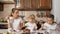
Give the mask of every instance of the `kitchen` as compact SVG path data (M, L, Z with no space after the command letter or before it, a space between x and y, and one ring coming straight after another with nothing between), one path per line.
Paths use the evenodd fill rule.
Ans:
M19 10L19 15L23 17L23 16L26 16L26 17L24 17L25 20L27 20L27 18L29 15L34 14L36 16L36 15L41 15L42 16L53 14L55 16L55 22L58 22L59 23L59 16L57 16L57 15L59 15L60 13L59 12L57 12L57 10L55 10L56 7L54 6L56 1L57 3L59 5L58 3L58 1L55 0L47 0L45 1L45 0L0 0L1 10L0 10L0 18L1 18L0 20L3 22L0 22L0 24L7 24L6 20L5 19L5 17L11 14L11 10L12 10L12 8L17 8ZM6 29L2 28L0 29L1 32L5 31L4 32L7 31L7 28ZM8 25L3 25L3 27ZM59 6L57 9L60 8ZM19 1L20 1L20 2ZM59 14L58 14L59 13ZM56 14L57 14L57 15ZM57 16L57 17L56 16ZM58 20L58 21L57 20ZM0 26L1 27L1 26Z

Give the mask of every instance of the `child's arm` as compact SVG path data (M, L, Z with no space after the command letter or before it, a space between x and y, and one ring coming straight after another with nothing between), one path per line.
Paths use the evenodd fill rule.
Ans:
M8 23L8 32L11 32L12 30L12 25L10 21L9 16L6 16L6 19Z
M36 26L35 28L34 26L34 30L37 30Z
M8 23L8 28L12 28L12 25L10 21L9 16L6 16L6 19Z
M45 32L45 34L49 34L49 32Z
M56 26L56 29L54 30L60 30L60 28L57 24Z
M12 25L8 19L7 23L8 21L8 28L12 28Z
M37 30L37 25L35 25L34 30Z
M20 23L18 29L18 30L22 30L22 29L24 26L23 27L24 23Z
M22 30L22 29L25 25L25 23L22 19L21 22L19 25L18 29L21 30Z
M60 31L60 27L57 28L55 29Z
M44 26L43 24L42 24L40 29L38 30L42 30Z

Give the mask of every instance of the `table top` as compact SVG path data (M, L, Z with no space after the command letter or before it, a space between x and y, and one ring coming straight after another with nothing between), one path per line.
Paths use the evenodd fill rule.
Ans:
M28 33L30 34L33 34L42 33L40 34L44 33L45 34L45 30L39 30L31 32ZM60 34L60 31L52 30L51 30L49 34ZM11 33L19 34L23 33L24 34L29 34L24 32L22 31L18 32L13 32ZM0 33L3 33L7 31L7 29L0 29Z

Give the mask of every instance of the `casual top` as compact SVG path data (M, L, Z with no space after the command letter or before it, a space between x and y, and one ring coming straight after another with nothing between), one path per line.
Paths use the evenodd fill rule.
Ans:
M24 25L27 26L28 29L32 32L34 29L35 27L37 30L37 27L35 23L33 23L33 24L29 22Z
M51 25L47 23L45 23L43 28L47 30L49 33L49 30L55 30L57 26L57 24L55 24L55 23Z
M20 23L22 23L21 20L22 22L22 18L18 17L17 19L13 19L13 17L10 17L10 22L12 25L12 29L16 31L17 31Z

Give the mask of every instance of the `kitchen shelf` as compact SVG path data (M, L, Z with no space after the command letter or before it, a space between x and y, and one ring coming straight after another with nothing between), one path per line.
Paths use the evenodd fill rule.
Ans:
M0 33L2 34L8 30L9 29L0 29Z
M0 21L0 24L9 24L7 23L1 23Z
M0 1L0 3L5 4L15 4L15 2L11 1Z
M43 10L41 11L50 10L52 9L52 0L20 0L20 3L18 3L22 5L18 8L20 8L20 10L25 11L37 11L35 10L39 11ZM18 2L17 0L16 2ZM16 5L17 5L17 4L16 3Z
M16 8L17 9L20 11L45 11L47 10L45 9L32 9L28 8L28 9ZM51 11L51 9L49 9L46 11Z

